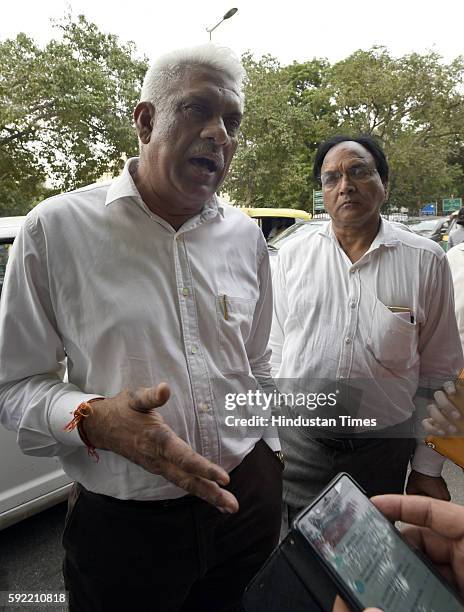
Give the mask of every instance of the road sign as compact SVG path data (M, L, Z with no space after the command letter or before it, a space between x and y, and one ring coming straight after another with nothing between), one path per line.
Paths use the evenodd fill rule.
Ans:
M322 191L313 190L313 212L319 212L324 211L324 207Z
M437 207L436 202L432 203L425 204L421 209L420 212L421 215L436 215L437 211Z
M443 212L450 212L458 210L462 207L462 199L460 198L445 198L442 200L443 204Z

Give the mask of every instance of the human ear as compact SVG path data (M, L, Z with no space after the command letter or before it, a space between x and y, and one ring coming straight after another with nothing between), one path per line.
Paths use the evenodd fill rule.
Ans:
M151 134L153 126L155 113L155 106L149 102L144 101L137 104L134 110L133 117L138 136L142 144L147 144L150 140Z

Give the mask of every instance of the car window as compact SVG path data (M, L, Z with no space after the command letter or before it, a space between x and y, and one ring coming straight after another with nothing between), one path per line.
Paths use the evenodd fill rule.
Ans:
M9 252L13 242L7 242L5 243L0 243L0 296L2 290L4 279L7 261L8 261Z
M328 220L324 219L318 219L314 220L294 223L294 225L281 232L276 238L270 240L268 244L272 247L278 249L289 239L294 237L297 232L305 232L315 228L320 228L324 227Z
M300 230L304 223L296 223L284 230L275 237L270 239L269 244L277 248L280 246L280 242L284 241L287 237L292 235L296 232Z

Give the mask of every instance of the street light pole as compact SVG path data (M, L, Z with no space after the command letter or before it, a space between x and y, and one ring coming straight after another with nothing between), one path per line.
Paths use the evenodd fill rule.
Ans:
M211 35L213 30L214 31L224 20L228 19L234 15L238 10L237 8L231 8L231 9L227 11L220 21L214 26L210 28L206 28L206 30L209 34L209 39L211 43L212 38Z

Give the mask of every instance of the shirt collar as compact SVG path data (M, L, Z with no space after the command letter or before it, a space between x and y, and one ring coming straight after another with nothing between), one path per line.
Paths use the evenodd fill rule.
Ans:
M395 228L387 221L381 217L380 220L380 226L378 232L370 246L369 251L371 251L382 245L388 247L396 246L399 242ZM332 225L332 221L329 221L324 227L320 229L318 233L326 236L335 240L337 240Z
M135 168L139 158L135 157L133 158L129 158L126 162L123 171L119 177L112 181L107 193L105 203L106 206L118 200L128 197L134 197L141 200L141 197L134 183L130 170Z
M399 242L397 231L394 226L387 221L381 217L379 230L371 245L370 250L372 250L382 245L386 247L392 247L396 246Z
M136 198L141 202L143 201L132 177L132 172L134 172L139 160L138 156L128 159L120 176L113 180L109 188L106 196L105 207L118 200L129 197ZM202 219L208 220L214 217L219 212L224 218L224 206L221 200L215 194L204 206L201 212Z

